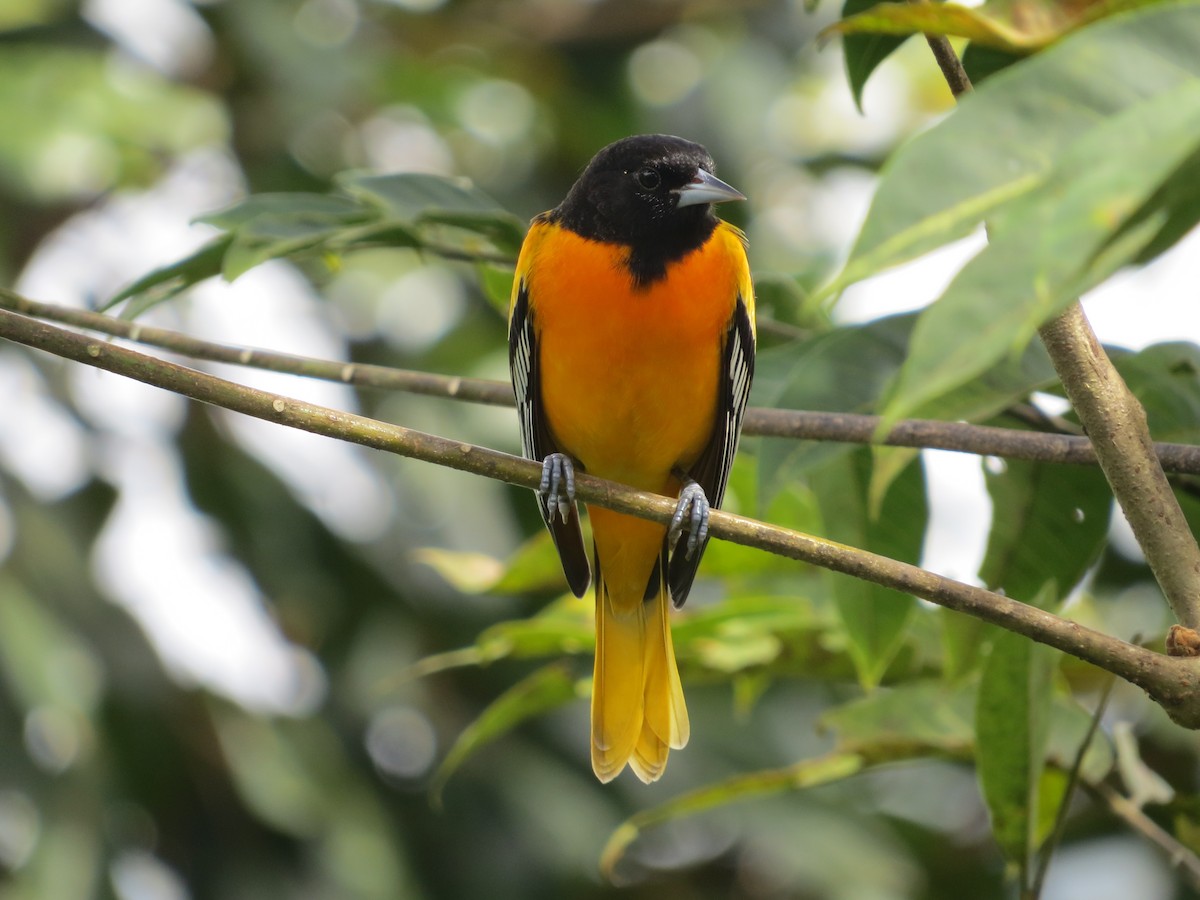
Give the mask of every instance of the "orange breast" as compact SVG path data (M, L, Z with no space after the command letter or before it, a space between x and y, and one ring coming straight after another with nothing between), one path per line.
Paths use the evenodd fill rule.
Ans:
M671 469L693 464L712 434L719 389L721 344L736 303L739 273L745 269L744 253L736 235L722 226L704 246L669 268L667 277L644 289L635 289L622 261L626 252L550 226L548 236L531 247L533 256L526 269L539 343L543 408L551 431L558 444L594 474L648 490L671 492Z

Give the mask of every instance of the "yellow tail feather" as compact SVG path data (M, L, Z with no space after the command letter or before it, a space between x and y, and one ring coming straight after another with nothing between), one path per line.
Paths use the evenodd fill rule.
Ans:
M628 763L640 780L647 783L658 780L665 768L670 749L685 747L691 731L674 655L668 615L670 594L664 581L656 597L645 602L639 597L631 603L614 603L602 575L596 583L596 649L592 702L592 759L594 772L603 783L614 779Z

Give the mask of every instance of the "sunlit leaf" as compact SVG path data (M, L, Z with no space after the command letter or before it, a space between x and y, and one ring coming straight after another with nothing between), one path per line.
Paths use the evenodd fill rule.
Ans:
M1114 126L1113 121L1128 114L1140 120L1139 109L1165 95L1195 82L1200 72L1200 60L1193 50L1200 39L1200 22L1191 4L1179 4L1115 18L1080 31L1049 50L988 81L963 101L945 120L898 150L886 165L870 211L842 274L826 289L826 294L963 236L1004 205L1033 192L1053 207L1059 199L1046 191L1047 178L1056 167L1068 185L1072 175L1087 176L1077 160L1064 166L1064 156L1078 142L1107 150L1111 157L1102 182L1120 175L1120 169L1138 167L1129 155L1146 147L1130 118ZM1168 111L1157 127L1185 126L1187 102ZM1100 128L1108 133L1111 144L1092 135ZM1119 219L1107 218L1110 230L1120 225ZM1007 270L1001 281L1013 279ZM1161 161L1150 147L1147 154Z
M485 554L426 547L414 550L413 559L432 568L450 584L463 593L478 594L489 590L499 581L505 569L504 562Z
M508 657L522 658L590 652L594 646L593 602L590 597L583 599L567 596L549 606L531 618L501 623L486 629L477 640L476 645L488 661Z
M870 34L907 36L918 33L963 37L975 43L1012 52L1027 52L1043 47L1082 25L1115 13L1145 5L1156 0L1084 0L1067 4L1056 0L989 0L981 6L967 7L954 3L937 3L918 0L906 3L885 2L874 5L855 15L846 16L825 31L847 35Z
M923 313L914 329L906 361L883 415L894 422L928 401L970 380L1006 355L1022 349L1041 324L1123 264L1133 259L1154 233L1148 228L1127 234L1119 246L1105 243L1196 147L1200 130L1200 78L1193 78L1176 89L1166 90L1105 120L1064 150L1036 193L1026 195L996 211L989 221L989 245L970 261L938 300Z
M561 592L566 590L567 586L560 559L547 529L540 529L534 536L526 541L505 561L502 575L489 587L490 593L501 594L541 593L550 591Z
M843 780L859 772L863 767L863 759L854 753L834 753L827 756L803 761L788 767L743 775L689 792L673 800L630 817L611 835L601 855L601 869L610 877L628 847L646 830L656 825L734 803L785 791L807 788Z
M535 672L506 691L484 710L476 720L461 733L435 773L431 787L434 802L439 804L442 791L450 778L470 756L528 719L541 715L581 696L587 696L586 681L582 692L577 680L565 665L553 664Z

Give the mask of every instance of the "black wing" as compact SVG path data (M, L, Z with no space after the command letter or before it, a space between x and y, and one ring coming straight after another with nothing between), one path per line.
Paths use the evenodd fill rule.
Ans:
M721 505L737 448L754 372L755 354L755 338L747 307L739 294L735 312L726 335L723 351L720 398L712 438L697 461L687 472L702 487L712 507L717 508ZM686 555L687 532L676 543L670 556L668 579L674 604L679 607L684 603L692 585L707 541L688 559Z
M552 453L562 452L554 443L546 426L541 406L541 394L539 376L539 354L529 309L528 288L522 279L510 317L509 332L509 364L521 429L524 456L539 462ZM570 588L576 596L582 597L588 588L590 577L588 557L585 550L577 505L572 504L568 520L564 523L539 492L538 507L555 543Z

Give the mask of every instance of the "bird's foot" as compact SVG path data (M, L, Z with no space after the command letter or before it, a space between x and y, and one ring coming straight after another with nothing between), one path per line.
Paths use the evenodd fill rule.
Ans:
M703 488L695 481L687 478L680 492L676 509L670 523L669 536L669 543L672 547L681 536L685 529L688 533L686 557L689 561L707 539L709 527L710 505Z
M573 463L569 457L561 453L551 453L543 461L542 473L538 493L550 515L551 522L556 512L564 524L567 522L575 502L575 479Z

